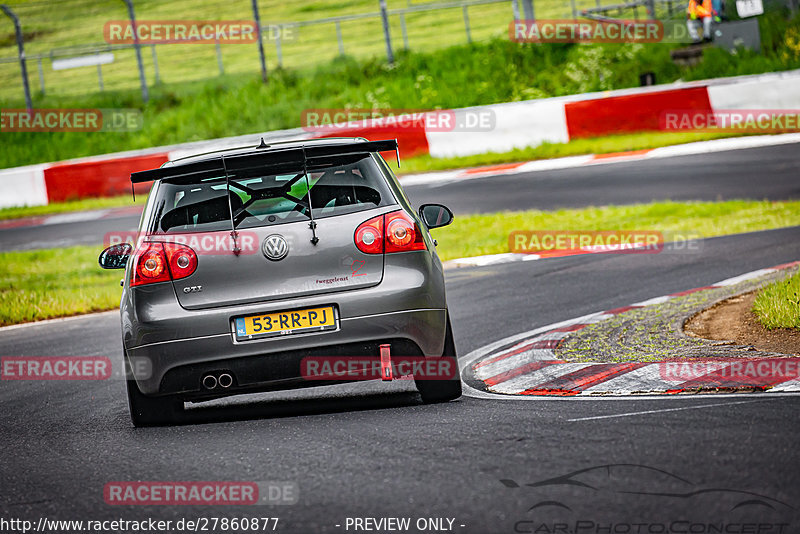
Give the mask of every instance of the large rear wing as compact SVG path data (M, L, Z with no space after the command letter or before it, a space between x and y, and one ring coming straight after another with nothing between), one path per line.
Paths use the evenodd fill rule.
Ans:
M255 147L253 152L230 155L218 155L196 162L136 172L131 174L131 182L135 184L157 180L168 181L193 181L225 176L250 169L269 167L280 167L296 165L301 168L312 167L315 160L333 158L337 156L344 156L377 152L392 151L398 152L397 139L374 141L360 141L349 143L323 144L318 143L267 150Z

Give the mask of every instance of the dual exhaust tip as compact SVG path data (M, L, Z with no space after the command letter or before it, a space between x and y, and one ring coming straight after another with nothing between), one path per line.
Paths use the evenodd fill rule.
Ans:
M223 372L218 374L209 373L202 378L202 384L205 389L210 390L216 389L218 387L225 389L231 387L234 381L233 376L227 372Z

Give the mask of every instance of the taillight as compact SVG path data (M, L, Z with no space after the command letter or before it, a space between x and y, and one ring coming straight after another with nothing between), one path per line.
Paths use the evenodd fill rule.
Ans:
M401 252L417 250L425 250L426 248L422 234L412 218L402 211L385 214L386 242L385 253Z
M164 253L163 244L159 243L143 243L137 251L134 260L134 267L132 275L131 286L136 286L159 282L169 281L170 277L166 257Z
M193 273L197 266L197 257L195 252L187 246L173 243L154 243L143 243L136 253L134 260L134 266L131 287L136 286L185 278Z
M354 239L357 247L361 252L368 254L379 254L383 253L383 215L379 216L366 221L359 226L356 230Z
M357 248L367 254L374 254L402 252L417 250L425 250L426 248L422 233L412 218L402 211L397 211L370 219L361 224L356 230L354 238Z
M164 246L171 275L173 280L181 279L189 276L196 270L198 262L197 255L190 247L174 243L165 243Z

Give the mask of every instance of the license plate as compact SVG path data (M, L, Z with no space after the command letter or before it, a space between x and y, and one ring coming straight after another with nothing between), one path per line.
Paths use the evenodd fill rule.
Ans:
M337 320L336 311L334 305L321 307L295 310L243 317L235 319L235 327L237 340L246 340L264 337L288 335L304 332L331 330L337 328Z

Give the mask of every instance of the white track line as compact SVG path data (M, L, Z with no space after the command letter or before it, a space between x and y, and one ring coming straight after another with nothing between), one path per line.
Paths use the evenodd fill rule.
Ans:
M742 404L754 403L764 401L770 399L753 399L755 400L742 401L690 406L675 408L669 408L643 411L609 415L596 416L568 419L567 422L574 422L605 419L626 417L659 413L697 409L728 406Z

